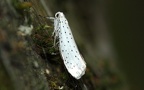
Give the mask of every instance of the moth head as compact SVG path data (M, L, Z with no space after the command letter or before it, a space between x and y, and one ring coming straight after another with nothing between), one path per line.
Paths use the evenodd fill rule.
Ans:
M58 12L55 14L55 18L59 18L64 17L64 14L62 12Z

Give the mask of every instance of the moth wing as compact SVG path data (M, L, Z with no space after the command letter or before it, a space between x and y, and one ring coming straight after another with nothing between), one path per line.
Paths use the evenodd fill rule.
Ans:
M75 42L70 28L66 19L61 19L60 22L60 26L61 30L59 34L59 40L60 48L59 46L61 54L64 61L64 63L68 71L71 75L77 79L78 79L82 76L84 75L86 69L86 65L85 62L81 56Z

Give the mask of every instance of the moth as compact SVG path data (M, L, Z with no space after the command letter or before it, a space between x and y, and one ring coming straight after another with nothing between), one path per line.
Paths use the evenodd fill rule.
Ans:
M66 19L64 14L62 12L58 12L55 14L54 21L54 29L53 33L54 37L54 46L55 44L56 39L58 41L58 45L60 52L61 55L65 66L67 70L74 78L79 79L85 74L86 68L86 64L78 49L73 36L69 25L67 19Z

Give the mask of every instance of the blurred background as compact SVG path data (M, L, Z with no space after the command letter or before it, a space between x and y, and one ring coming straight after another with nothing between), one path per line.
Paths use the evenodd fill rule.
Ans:
M82 33L84 40L85 40L83 44L85 45L88 50L84 51L86 52L85 56L91 57L96 59L98 62L101 58L102 59L110 60L111 62L115 62L116 66L123 74L127 83L129 90L143 90L144 88L144 77L143 79L144 73L144 43L144 22L143 24L144 18L144 12L143 10L144 6L144 2L140 0L136 1L124 0L75 0L74 4L77 6L73 8L75 9L78 14L75 16L77 17L79 16L82 21L81 22L82 26L79 27L83 29L80 29L80 34ZM87 62L89 62L89 64L94 66L94 65L93 61L90 61L89 58L86 58Z
M58 56L53 56L49 54L52 52L51 47L53 45L53 41L51 36L52 30L51 25L53 28L52 22L39 16L54 16L55 13L59 11L63 12L68 20L70 26L74 37L79 49L87 64L87 69L86 73L83 77L83 83L88 87L82 90L89 90L92 88L98 90L144 90L144 37L144 2L141 0L134 1L126 0L36 0L2 0L0 4L0 60L0 90L49 90L59 89L67 86L67 81L61 80L61 75L64 71L59 64L51 63L52 57L56 57L55 60L61 58ZM34 25L29 29L33 29L32 34L28 35L17 35L18 29L20 25ZM7 86L8 84L11 85L10 81L15 82L14 85L15 89L1 89L3 86L5 80ZM74 80L73 84L74 90L80 90L76 88L75 81L79 87L79 82ZM42 26L49 25L46 27Z

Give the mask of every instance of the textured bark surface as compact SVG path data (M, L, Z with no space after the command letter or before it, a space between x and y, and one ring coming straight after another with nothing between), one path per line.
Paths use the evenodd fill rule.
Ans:
M96 66L92 66L87 63L87 67L86 74L79 80L75 80L67 71L64 66L62 61L57 47L53 47L53 37L51 36L53 31L53 26L51 21L45 18L45 16L49 16L53 15L52 11L62 10L68 14L69 14L68 9L74 14L77 11L74 11L74 3L64 1L58 2L60 1L51 1L43 3L44 0L33 0L25 2L20 0L1 0L0 7L0 64L0 90L55 90L56 89L73 90L124 90L124 85L123 80L116 70L111 70L111 64L105 60L93 65L98 65ZM32 24L33 26L32 32L28 34L20 31L19 28L21 25L31 27ZM77 40L79 45L84 44L82 43L86 42L79 38L79 35ZM86 57L90 60L88 61L94 60L94 58L90 58ZM86 50L81 48L81 52ZM74 23L77 21L70 20ZM77 29L77 26L73 27Z

